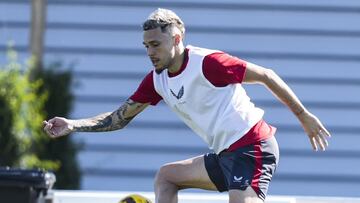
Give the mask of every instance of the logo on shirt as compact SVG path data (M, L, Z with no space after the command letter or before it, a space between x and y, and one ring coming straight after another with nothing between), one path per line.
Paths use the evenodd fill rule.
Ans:
M184 92L184 88L183 85L177 94L174 93L172 89L170 89L172 95L178 99L178 100L183 96Z

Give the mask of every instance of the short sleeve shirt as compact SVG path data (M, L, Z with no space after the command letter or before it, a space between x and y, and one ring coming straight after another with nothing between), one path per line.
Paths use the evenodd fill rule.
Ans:
M223 52L216 52L205 56L203 63L203 73L206 79L210 82L217 87L224 87L230 84L238 83L242 82L245 76L246 65L246 61L240 59ZM153 77L153 69L145 77L137 89L134 94L129 98L136 102L143 103L150 103L151 105L155 105L163 99L156 91L154 86ZM186 49L185 54L184 61L179 71L175 73L169 73L169 77L174 77L180 74L186 67L188 60L188 49Z

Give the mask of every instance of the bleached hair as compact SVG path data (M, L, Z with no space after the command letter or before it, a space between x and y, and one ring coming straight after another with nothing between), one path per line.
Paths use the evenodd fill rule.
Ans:
M180 32L180 33L183 38L185 34L185 27L183 21L172 11L167 9L159 8L158 9L152 12L143 24L143 30L145 31L158 28L159 27L161 28L162 32L168 32L172 33L176 32Z

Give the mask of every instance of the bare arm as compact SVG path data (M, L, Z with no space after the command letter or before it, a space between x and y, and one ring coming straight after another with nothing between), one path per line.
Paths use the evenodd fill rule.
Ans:
M113 112L104 113L94 117L84 119L74 120L70 120L65 118L57 117L53 118L48 121L44 121L45 126L44 129L50 136L55 137L63 136L72 132L96 132L111 131L121 129L125 127L134 117L146 108L150 104L146 103L138 103L128 99L123 105Z
M294 113L301 123L310 140L311 143L314 150L318 150L318 144L323 151L328 145L326 137L330 137L330 133L324 127L317 117L310 113L304 106L295 94L285 82L273 71L254 64L248 63L247 65L245 77L243 83L256 83L264 85L283 103Z
M74 130L80 132L92 132L107 131L111 131L121 129L127 125L134 117L146 108L149 105L135 102L129 99L125 103L112 113L108 112L91 118L78 120L70 120L74 127Z

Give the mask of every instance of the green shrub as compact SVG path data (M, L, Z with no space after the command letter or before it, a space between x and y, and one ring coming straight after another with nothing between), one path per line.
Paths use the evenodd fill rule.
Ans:
M42 129L42 120L45 118L43 109L45 102L47 96L45 92L38 94L39 89L42 84L42 80L38 80L31 82L28 80L29 72L24 65L17 62L17 53L11 49L7 52L9 61L7 65L2 65L0 71L0 103L1 107L0 112L0 166L8 166L28 168L39 167L53 170L57 170L60 166L58 162L45 159L40 159L35 153L35 148L37 144L44 136Z
M36 153L40 158L45 159L58 160L61 164L60 168L56 172L57 182L55 183L55 187L61 189L75 189L79 188L81 176L80 170L76 158L77 152L80 146L76 144L72 141L71 136L65 136L55 139L45 139L40 146L37 147ZM45 109L47 119L53 118L55 116L68 117L71 110L74 97L71 90L71 86L73 82L72 73L71 71L65 71L60 69L63 65L60 63L53 63L46 68L39 72L38 78L40 78L44 81L39 92L40 96L44 92L48 93L48 98L45 104Z
M4 166L28 168L41 168L54 171L57 179L54 187L60 189L75 189L79 188L81 174L76 160L76 156L79 146L73 143L71 136L67 136L56 139L50 139L43 131L43 126L42 121L56 116L62 116L67 117L71 110L73 100L73 96L71 92L72 79L72 75L71 71L60 71L61 63L54 63L47 68L41 69L33 81L29 81L31 63L25 65L17 62L17 53L10 48L7 54L9 61L6 65L0 65L0 166Z

